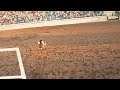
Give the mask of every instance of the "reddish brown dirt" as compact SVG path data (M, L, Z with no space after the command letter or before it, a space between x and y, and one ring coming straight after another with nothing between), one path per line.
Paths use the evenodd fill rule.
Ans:
M0 34L0 48L10 48L19 47L20 49L21 54L26 74L27 78L30 79L83 79L110 79L120 79L120 22L118 21L110 21L108 22L97 23L70 25L62 26L48 27L34 28L17 30L9 31L1 31ZM47 44L47 54L42 53L42 55L39 51L37 45L37 41L41 39L43 39ZM15 59L12 56L8 58L12 58Z
M5 52L0 52L0 76L9 76L20 75L20 70L17 57L16 52L15 51L7 52L9 51ZM12 58L11 59L11 57L12 57Z

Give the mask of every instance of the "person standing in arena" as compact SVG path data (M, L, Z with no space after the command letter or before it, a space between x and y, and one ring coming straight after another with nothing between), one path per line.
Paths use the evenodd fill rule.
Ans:
M38 46L39 44L38 49L40 49L42 53L44 50L46 54L46 44L43 40L39 40L41 41L38 41Z
M120 11L116 11L115 13L118 18L119 21L120 19Z
M120 21L120 11L118 11L119 13L118 17Z

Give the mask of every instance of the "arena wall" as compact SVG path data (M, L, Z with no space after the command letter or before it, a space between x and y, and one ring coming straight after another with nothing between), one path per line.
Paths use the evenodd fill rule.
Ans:
M60 25L75 24L85 23L96 22L103 22L107 21L107 17L105 16L96 16L92 17L88 17L80 18L67 19L59 20L45 21L34 23L36 22L32 23L34 22L30 23L23 23L17 24L5 25L1 25L0 27L0 31L9 30L14 30L15 28L15 30L19 29L28 28L40 27L49 26L55 26Z
M104 11L104 13L110 21L112 19L117 19L118 17L117 15L116 17L116 12L114 11Z

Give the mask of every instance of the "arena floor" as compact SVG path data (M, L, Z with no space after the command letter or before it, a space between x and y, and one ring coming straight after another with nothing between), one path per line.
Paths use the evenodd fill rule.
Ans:
M61 26L47 27L33 28L17 30L7 31L0 31L0 48L12 48L19 47L21 54L26 75L27 79L120 79L120 21L108 21L110 22L92 23L83 24L69 25ZM0 52L0 76L19 75L20 75L19 69L16 56L14 52ZM41 53L38 49L37 41L41 39L44 40L47 44L47 54L43 53Z

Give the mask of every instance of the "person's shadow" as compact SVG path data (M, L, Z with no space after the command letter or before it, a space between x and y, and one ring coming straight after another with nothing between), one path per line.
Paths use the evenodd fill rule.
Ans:
M46 60L47 58L47 54L46 50L39 50L39 55L40 55L38 59L41 60Z

